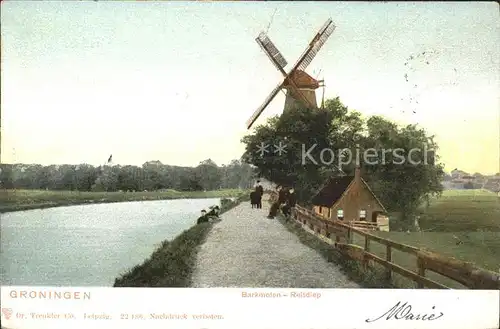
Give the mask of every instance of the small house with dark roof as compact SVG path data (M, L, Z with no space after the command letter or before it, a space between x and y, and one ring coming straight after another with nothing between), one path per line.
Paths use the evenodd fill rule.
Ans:
M383 230L388 230L388 223L387 212L385 208L361 176L359 168L356 168L354 176L349 176L333 177L329 179L312 199L313 209L315 213L331 220L356 221L363 221L376 223L379 228Z

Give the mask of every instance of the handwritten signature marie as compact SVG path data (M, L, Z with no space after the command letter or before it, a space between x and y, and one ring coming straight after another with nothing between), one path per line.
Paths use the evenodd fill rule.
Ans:
M385 317L385 320L391 320L389 319L400 320L412 320L433 321L439 319L445 314L439 311L439 315L435 314L435 306L432 307L432 313L412 313L412 306L407 302L401 303L403 302L399 301L390 309L379 317L372 319L366 319L365 322L374 322L381 319Z

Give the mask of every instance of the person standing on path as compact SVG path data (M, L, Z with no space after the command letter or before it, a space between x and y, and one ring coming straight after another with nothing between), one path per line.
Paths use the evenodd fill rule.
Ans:
M250 199L251 207L252 209L257 207L258 203L258 200L257 195L258 195L256 191L252 191L250 194Z
M289 188L285 187L282 187L278 195L278 202L279 206L278 209L282 211L283 214L283 209L288 199L289 192Z
M257 185L256 183L255 191L257 194L257 207L258 209L262 209L262 197L264 193L264 192L263 188L260 183L260 180L257 180Z
M291 213L296 204L296 196L293 188L291 188L288 193L287 199L285 204L282 209L284 215L287 222L289 220Z
M279 209L279 205L278 201L280 192L281 190L281 186L278 185L276 188L276 194L278 194L278 199L275 200L272 204L270 208L269 214L267 217L268 219L272 219L276 216Z
M286 202L287 196L287 190L285 187L279 186L277 188L278 199L272 204L268 217L269 219L273 219L277 214L280 209L281 206Z
M280 205L280 206L286 203L289 193L289 189L285 187L282 187L279 192L278 195L278 201Z

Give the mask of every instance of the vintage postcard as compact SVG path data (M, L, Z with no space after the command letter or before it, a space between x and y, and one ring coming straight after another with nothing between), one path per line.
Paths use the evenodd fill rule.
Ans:
M43 1L1 1L1 102L0 199L1 251L0 255L1 327L10 329L77 328L374 328L443 328L486 329L499 328L500 278L500 27L498 2L409 2Z

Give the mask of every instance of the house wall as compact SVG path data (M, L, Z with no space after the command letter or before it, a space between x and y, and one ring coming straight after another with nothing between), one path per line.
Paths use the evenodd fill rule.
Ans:
M378 203L372 194L361 181L355 181L349 188L346 193L337 204L332 207L330 219L336 219L338 210L342 208L344 215L344 221L360 220L359 213L360 210L366 210L366 221L371 222L373 212L379 211L380 212L383 210Z
M315 206L313 206L313 212L319 215L321 215L325 217L328 217L328 212L329 208L325 207Z

